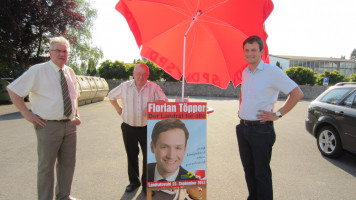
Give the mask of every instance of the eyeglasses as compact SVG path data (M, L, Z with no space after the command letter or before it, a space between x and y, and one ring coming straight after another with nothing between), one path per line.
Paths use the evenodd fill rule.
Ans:
M144 74L138 73L137 73L134 75L141 77L147 77L149 75L146 73L142 73Z
M65 50L64 51L58 49L52 50L50 51L53 51L59 54L60 53L68 54L68 52L69 51Z

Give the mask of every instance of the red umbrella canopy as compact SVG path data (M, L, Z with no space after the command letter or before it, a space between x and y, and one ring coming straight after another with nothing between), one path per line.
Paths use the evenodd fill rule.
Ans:
M183 73L183 66L184 46L185 46L185 78L187 82L194 83L205 83L210 84L226 89L231 80L235 87L241 82L241 73L248 63L244 60L243 46L243 42L248 36L257 35L266 41L267 35L264 29L264 22L273 10L273 4L271 0L153 0L120 0L115 8L125 17L138 45L141 50L140 55L155 63L177 80L180 79ZM269 62L267 45L265 45L264 54L262 58L265 62ZM186 34L186 46L183 42Z

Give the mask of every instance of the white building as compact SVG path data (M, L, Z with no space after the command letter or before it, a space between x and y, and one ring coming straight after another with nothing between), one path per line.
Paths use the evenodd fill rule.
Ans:
M318 74L322 74L326 71L332 71L330 72L337 70L341 72L339 73L348 77L352 74L356 74L356 60L350 60L338 58L331 58L311 57L295 56L275 55L271 55L270 53L270 63L276 66L278 61L281 67L284 71L290 67L305 67L311 69Z

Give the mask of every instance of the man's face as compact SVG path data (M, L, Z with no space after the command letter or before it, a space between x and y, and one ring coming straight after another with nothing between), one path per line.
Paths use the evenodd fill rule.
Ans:
M263 54L263 50L261 51L259 50L259 46L257 42L253 42L252 44L248 43L247 42L244 46L244 55L247 62L251 65L258 65L260 63L262 54Z
M183 161L186 152L185 137L185 132L181 129L176 128L160 133L157 141L155 146L151 141L151 150L155 155L156 160L157 164L157 169L161 176L165 178L169 177L169 176L173 175L180 166Z
M49 51L50 57L54 64L55 63L58 67L62 68L67 63L68 57L68 53L67 46L64 44L56 43L55 45L54 43L53 49L52 49Z
M139 66L139 67L136 68L133 73L135 83L137 87L141 87L146 84L147 80L149 76L149 71L144 67Z

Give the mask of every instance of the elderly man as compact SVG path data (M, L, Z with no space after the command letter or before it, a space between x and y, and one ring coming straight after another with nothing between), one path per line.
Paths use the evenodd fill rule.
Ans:
M129 181L130 183L126 188L126 192L132 192L142 184L142 191L146 194L146 184L147 176L146 178L147 156L147 102L163 101L167 102L168 100L166 96L158 85L147 80L149 76L149 68L144 64L140 63L135 66L133 73L134 79L122 83L111 91L108 95L111 103L114 107L119 115L123 118L123 122L121 126L127 156ZM143 170L141 182L139 178L139 163L138 159L139 149L138 145L139 143L143 154ZM118 103L118 99L122 101L123 106Z
M37 183L39 200L52 200L54 193L54 167L57 160L56 175L57 173L56 196L56 200L67 200L74 199L70 195L76 160L76 151L77 135L76 126L81 123L78 113L77 100L79 94L75 75L73 70L69 67L65 65L68 59L68 55L70 48L69 42L63 37L55 37L50 40L50 61L32 66L21 76L6 87L13 103L19 110L26 120L33 124L36 132L38 144L37 148L38 154L38 178ZM29 94L31 105L31 112L27 107L23 98Z

